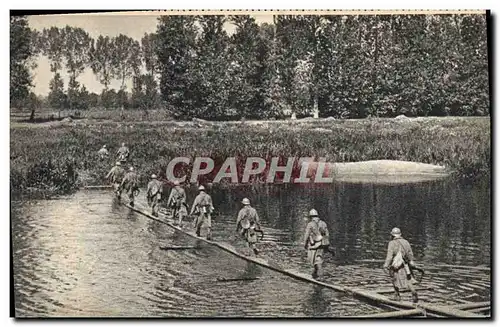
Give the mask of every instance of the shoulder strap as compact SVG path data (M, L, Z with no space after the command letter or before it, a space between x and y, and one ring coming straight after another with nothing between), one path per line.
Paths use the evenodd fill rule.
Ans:
M401 239L396 239L396 240L400 246L400 251L402 252L403 258L406 258L406 250L400 240Z

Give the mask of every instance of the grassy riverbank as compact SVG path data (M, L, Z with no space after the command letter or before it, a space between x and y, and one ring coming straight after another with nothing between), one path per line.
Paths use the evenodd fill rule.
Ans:
M105 175L115 160L98 160L97 151L105 143L113 154L122 142L126 142L131 150L133 163L137 168L144 183L152 172L161 172L173 157L209 156L220 164L228 157L239 157L243 159L250 156L265 157L277 156L288 157L324 157L331 162L349 162L382 159L401 160L443 165L450 169L457 178L469 181L490 176L490 118L460 118L443 118L336 120L324 119L320 120L214 123L201 121L187 122L159 121L114 122L109 120L84 119L67 123L53 122L38 124L11 122L11 191L16 194L31 194L41 190L46 194L65 194L82 185L103 184Z

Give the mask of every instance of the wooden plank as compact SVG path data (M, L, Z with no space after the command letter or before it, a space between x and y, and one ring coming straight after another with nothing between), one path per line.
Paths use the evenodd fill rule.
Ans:
M196 236L196 235L180 228L165 220L153 216L146 212L141 210L138 205L132 207L125 203L122 204L136 212L141 214L146 217L167 225L193 238L200 240L217 247L238 257L244 260L249 261L269 269L286 275L295 279L322 286L337 291L351 294L357 297L392 306L397 308L412 309L421 308L425 309L428 313L453 317L476 318L484 318L485 316L448 307L440 306L433 304L432 305L423 303L415 304L403 301L393 301L379 294L358 289L346 287L325 283L314 279L310 276L296 271L283 269L274 265L269 264L267 261L261 258L249 257L238 252L230 245L217 242Z
M424 311L420 309L410 309L408 310L403 310L388 312L379 313L375 314L360 316L356 316L356 318L387 318L406 317L420 315L425 316L425 311Z
M84 189L111 189L114 187L111 185L87 185L89 186L84 186Z
M243 281L251 281L258 280L261 278L257 277L244 277L240 278L217 278L216 281L219 282L226 282Z
M490 267L482 266L474 266L454 265L444 264L428 265L424 263L422 263L422 265L427 266L431 268L457 268L469 270L473 270L490 271L491 269ZM355 262L364 263L382 263L386 260L380 259L372 259L374 260L367 259L364 259L360 260L355 260Z
M450 317L471 318L484 318L484 316L470 312L465 311L452 308L453 307L448 307L435 304L418 303L418 307L423 308L428 312L443 314Z
M160 249L163 250L186 250L195 249L199 249L199 247L195 246L160 246Z
M385 288L383 289L374 289L370 291L372 291L381 294L387 294L394 293L394 289L392 288ZM416 290L417 292L420 291L434 290L434 287L417 287ZM406 293L411 291L408 289L404 289L399 291L402 293Z
M489 304L488 306L477 308L473 308L475 309L468 310L469 312L480 313L491 311L491 307Z
M456 309L462 310L471 309L487 306L491 305L490 304L490 301L486 301L482 302L472 302L450 306Z

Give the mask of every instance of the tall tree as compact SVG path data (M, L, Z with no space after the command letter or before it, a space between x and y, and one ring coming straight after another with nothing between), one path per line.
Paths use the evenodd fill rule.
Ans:
M81 28L66 26L62 31L64 42L63 51L63 55L65 59L65 64L67 71L70 76L70 80L68 84L68 100L70 109L72 109L77 100L74 95L78 92L79 84L77 81L78 76L84 71L90 60L90 51L92 40L88 33Z
M146 33L141 40L141 48L142 60L146 70L148 74L154 77L156 76L158 69L158 58L156 49L158 45L157 34L155 33Z
M114 72L114 68L115 45L112 38L108 36L104 37L100 35L95 42L92 42L89 55L90 63L91 68L93 72L98 78L100 83L104 85L104 89L107 90L115 73Z
M227 115L229 103L229 92L230 84L228 71L229 67L228 57L229 43L229 37L224 27L226 21L226 17L221 15L199 16L198 21L201 27L201 34L197 43L197 55L195 75L197 81L198 107L200 111L197 115L204 118L215 118Z
M195 24L195 20L194 16L161 16L157 25L158 45L156 48L156 52L158 60L158 67L160 74L160 85L161 95L166 104L173 107L179 116L184 116L189 115L198 96L193 86L195 81L191 73L194 66L195 51L197 30Z
M29 27L26 17L14 16L10 18L10 104L15 107L23 105L23 101L29 94L30 87L32 86L32 77L30 71L30 67L32 64L30 61L36 53L32 43L33 40L31 30Z
M139 69L140 65L140 46L138 42L131 38L122 34L114 38L113 42L115 47L115 51L113 57L113 63L115 75L115 78L120 81L120 90L126 90L126 81Z
M259 111L264 109L259 101L258 95L260 91L259 86L259 64L258 60L259 32L259 27L255 21L255 18L247 15L230 16L230 20L236 27L236 31L231 37L231 68L230 73L233 86L230 90L230 105L237 110L239 116L248 117L261 114Z
M53 108L59 110L59 118L60 116L60 110L66 106L66 96L64 92L64 83L61 77L60 73L56 72L53 78L50 82L49 85L48 104Z

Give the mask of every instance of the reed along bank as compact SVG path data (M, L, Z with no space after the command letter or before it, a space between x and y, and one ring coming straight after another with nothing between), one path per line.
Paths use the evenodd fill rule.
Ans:
M10 147L10 161L11 167L10 184L12 196L46 197L71 193L83 185L106 185L105 176L116 160L115 153L121 143L126 143L131 152L130 163L135 166L144 185L152 173L163 175L169 161L176 157L193 157L202 156L213 158L217 167L229 157L239 157L238 170L242 169L247 157L273 158L304 157L324 158L329 162L353 162L386 159L418 162L445 166L459 182L469 183L490 178L491 164L491 128L490 117L447 117L441 118L421 118L365 119L359 120L311 119L280 121L214 122L197 120L189 122L161 121L157 122L145 121L100 121L88 119L77 120L68 123L54 122L41 124L11 123ZM105 143L111 154L102 161L96 153ZM190 167L179 173L190 174Z

